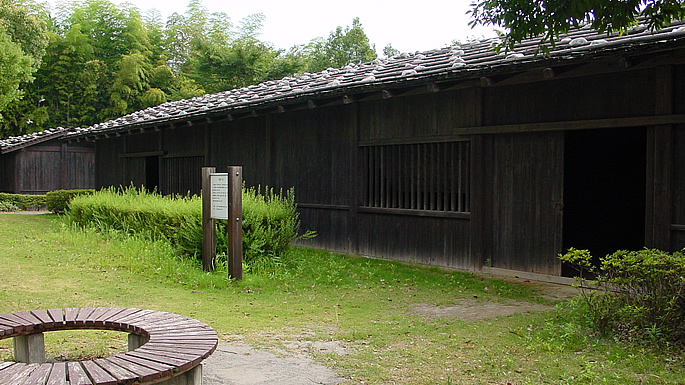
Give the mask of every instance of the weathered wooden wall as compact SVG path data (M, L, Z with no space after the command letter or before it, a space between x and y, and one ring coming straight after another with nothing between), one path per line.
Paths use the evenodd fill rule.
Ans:
M517 82L515 77L486 87L476 86L356 102L211 122L104 140L98 140L98 184L144 184L155 170L149 162L158 158L159 187L163 193L198 193L200 166L215 166L220 173L229 165L243 165L245 184L295 190L304 229L316 230L319 235L303 245L365 255L478 271L483 265L559 275L562 270L556 258L563 245L564 190L565 150L565 130L621 128L627 121L636 135L632 145L644 143L645 183L635 183L636 195L645 194L645 244L674 249L685 246L685 127L681 127L635 126L627 118L685 113L685 68L681 66L629 70L597 64L588 74L577 73L550 79L539 78ZM367 198L370 166L364 168L372 148L381 147L400 155L410 153L415 145L463 142L453 154L468 154L466 192L458 192L464 207L454 211L408 209L404 207L371 207ZM544 128L527 124L570 122L568 127ZM412 156L404 165L427 161ZM620 135L620 131L606 131L608 139ZM510 124L502 134L491 128ZM426 181L426 191L437 188ZM592 127L594 120L601 121L601 127ZM400 165L390 170L400 174ZM387 175L376 178L383 184Z
M4 173L2 191L24 194L42 194L46 192L62 189L82 189L95 187L95 157L93 145L84 143L69 143L53 140L24 148L2 155Z

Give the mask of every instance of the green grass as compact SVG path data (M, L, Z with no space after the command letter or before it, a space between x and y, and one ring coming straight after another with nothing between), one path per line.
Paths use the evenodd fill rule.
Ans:
M683 384L683 353L674 348L655 350L591 336L579 326L576 315L567 310L526 313L467 323L454 317L429 318L410 311L415 304L453 305L464 299L495 302L526 301L549 304L541 295L521 285L484 278L473 274L339 255L323 251L296 249L280 261L280 265L257 276L248 274L242 282L227 280L225 272L203 273L197 262L178 257L167 244L74 230L53 215L0 215L0 313L56 307L117 306L149 308L187 315L211 324L226 341L242 340L257 347L299 351L316 342L330 342L345 348L345 355L313 349L309 351L317 360L335 370L349 384L657 384ZM88 332L46 335L47 354L56 357L104 356L124 349L123 336ZM0 359L11 359L11 341L1 340Z

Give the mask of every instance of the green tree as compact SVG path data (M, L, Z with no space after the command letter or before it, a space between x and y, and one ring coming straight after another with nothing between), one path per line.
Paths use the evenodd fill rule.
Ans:
M89 37L95 56L109 67L113 66L122 56L137 52L150 51L150 45L142 18L138 10L130 6L119 7L107 0L88 0L84 1L73 1L61 12L70 12L64 21L62 26L66 31L71 25L79 24L83 33Z
M390 44L389 44L385 46L383 50L383 53L385 57L390 58L400 55L401 53L400 51L396 49Z
M11 114L15 111L23 110L18 106L10 104L17 104L26 93L26 86L34 79L33 75L39 66L47 44L46 25L47 14L45 8L31 1L26 0L0 0L0 137L11 135L17 135L22 133L19 127L12 127L10 123L18 120Z
M377 56L374 46L369 43L369 39L363 30L359 17L353 20L352 27L348 26L344 29L340 26L331 32L327 40L320 38L313 39L306 47L306 51L309 57L308 72L318 72L330 67L342 67L350 63L359 63L374 60Z
M599 33L624 32L636 23L639 16L645 17L650 28L657 29L685 16L685 2L681 0L549 0L532 1L527 0L480 0L472 3L469 12L472 17L470 25L488 25L504 28L507 32L501 47L512 48L514 44L526 38L543 35L543 41L554 45L554 39L566 32L573 26L588 23Z
M143 104L142 97L149 88L149 78L152 71L151 65L143 54L137 53L122 56L118 64L119 69L115 74L114 81L110 91L110 106L106 112L106 116L121 116L142 108L144 104L153 105L149 104L155 100L162 100L157 93L155 98L148 96Z
M0 112L11 102L21 99L23 92L20 88L21 83L32 80L33 66L33 59L24 53L19 44L14 42L4 27L0 24L0 64L0 97Z

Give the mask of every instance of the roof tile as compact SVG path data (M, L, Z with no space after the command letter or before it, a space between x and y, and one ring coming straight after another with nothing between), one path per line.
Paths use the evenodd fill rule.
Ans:
M68 135L83 136L109 131L124 130L133 125L150 125L199 116L210 112L223 113L234 109L255 108L267 102L274 104L292 103L294 99L306 97L314 98L353 92L356 87L385 87L408 81L425 79L429 81L434 76L460 78L478 76L512 65L539 65L547 60L564 61L581 60L608 52L643 48L648 49L659 42L675 42L682 43L685 39L685 22L677 22L657 32L651 32L643 25L638 25L625 34L598 34L588 26L574 29L556 41L554 46L549 46L549 57L538 55L538 46L540 39L528 39L515 46L514 50L497 54L493 48L502 41L498 38L472 41L467 43L430 51L413 53L403 53L392 58L379 58L369 63L349 64L341 68L329 68L318 73L305 73L297 77L286 77L279 80L271 80L263 83L180 101L169 102L86 128L77 128Z

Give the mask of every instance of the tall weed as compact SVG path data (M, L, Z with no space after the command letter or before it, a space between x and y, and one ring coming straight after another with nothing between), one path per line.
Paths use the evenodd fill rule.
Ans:
M116 231L131 235L144 236L152 240L164 239L169 241L179 253L188 256L200 257L202 247L202 203L200 197L165 196L132 186L127 188L110 188L99 191L92 195L75 197L69 205L68 218L71 222L81 227L91 227L105 231ZM300 223L294 199L294 191L274 193L273 189L268 189L262 194L258 188L243 188L243 253L244 263L248 266L277 266L279 260L288 249L291 242L299 237L311 237L314 233L299 234ZM226 221L217 221L217 250L219 254L227 251Z

